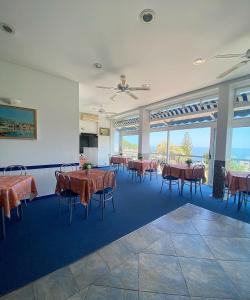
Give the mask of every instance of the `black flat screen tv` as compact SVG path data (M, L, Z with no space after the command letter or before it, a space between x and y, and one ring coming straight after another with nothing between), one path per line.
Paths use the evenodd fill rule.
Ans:
M96 134L85 133L81 133L79 137L79 141L80 153L83 153L83 148L86 147L98 147L98 135Z

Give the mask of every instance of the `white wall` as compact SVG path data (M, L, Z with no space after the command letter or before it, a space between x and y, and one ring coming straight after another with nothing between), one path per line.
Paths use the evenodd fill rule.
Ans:
M80 120L80 132L96 134L98 133L98 124L97 122L82 120Z
M6 62L0 61L0 97L12 97L23 101L19 106L37 109L37 140L0 139L0 168L12 164L36 165L66 163L78 162L79 154L79 87L78 83L45 73ZM54 193L54 169L40 169L38 170L30 170L29 173L34 174L38 187L39 195L44 195Z
M109 163L109 156L107 156L111 153L110 144L110 136L104 136L98 135L98 161L98 165L108 165ZM110 121L108 118L101 116L99 116L98 129L98 133L99 135L99 128L110 128Z

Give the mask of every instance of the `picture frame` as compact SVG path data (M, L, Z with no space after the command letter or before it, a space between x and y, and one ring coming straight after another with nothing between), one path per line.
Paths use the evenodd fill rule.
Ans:
M15 106L4 105L0 104L0 139L28 139L30 140L37 139L37 112L35 109L19 107Z
M110 136L110 129L108 128L99 128L99 134L102 136Z

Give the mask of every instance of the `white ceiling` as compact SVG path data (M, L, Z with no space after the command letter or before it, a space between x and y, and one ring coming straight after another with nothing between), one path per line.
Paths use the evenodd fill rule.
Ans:
M103 104L108 111L121 112L169 97L219 82L215 77L239 61L239 59L211 60L204 64L196 67L192 64L193 60L199 57L209 58L217 54L226 53L243 52L250 47L250 20L249 16L250 0L218 0L214 1L204 0L135 0L104 0L84 0L0 0L0 22L5 22L15 27L16 34L11 36L0 31L0 58L63 76L71 79L80 82L80 111L91 111L92 106L96 104ZM135 91L140 100L135 100L125 95L117 97L115 103L108 100L113 91L97 89L95 85L102 85L113 86L117 84L121 73L125 74L130 85L150 84L151 91ZM156 14L155 22L148 24L143 24L139 19L140 12L146 8L152 8ZM235 78L250 73L250 62L249 65L237 70L225 79ZM93 62L99 62L103 64L103 69L99 70L93 67Z

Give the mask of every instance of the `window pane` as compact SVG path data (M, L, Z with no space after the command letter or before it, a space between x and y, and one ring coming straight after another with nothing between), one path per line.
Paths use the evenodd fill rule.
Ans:
M161 131L159 132L151 132L150 135L150 157L153 159L161 160L162 161L166 159L167 151L167 132L165 131Z
M136 158L138 154L138 135L127 135L122 137L122 153L130 157L134 157Z
M119 132L116 130L114 133L114 151L115 153L119 153Z
M230 169L237 171L250 171L250 138L249 140L250 134L250 127L241 127L237 128L233 128L232 138L231 159L230 165Z

